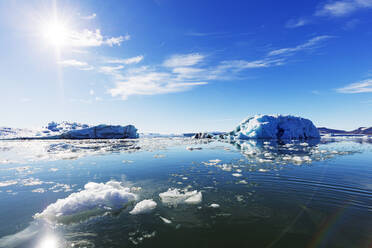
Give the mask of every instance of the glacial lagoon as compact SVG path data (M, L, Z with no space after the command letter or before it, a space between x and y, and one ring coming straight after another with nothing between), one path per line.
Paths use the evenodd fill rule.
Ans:
M0 140L0 247L36 247L40 248L81 247L333 247L370 247L372 242L372 143L362 139L326 140L307 142L278 143L274 141L242 141L233 143L209 139L174 138L143 138L132 140ZM141 206L135 204L148 199Z

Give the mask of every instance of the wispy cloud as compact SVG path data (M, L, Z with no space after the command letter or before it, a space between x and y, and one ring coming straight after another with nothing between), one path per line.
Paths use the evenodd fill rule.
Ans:
M120 46L122 42L126 41L130 39L130 35L121 36L115 37L109 37L107 38L102 35L100 29L97 29L93 31L91 30L85 29L81 31L72 30L72 29L70 30L66 30L63 38L63 42L65 46L76 47L98 47L104 45L113 46L115 45Z
M366 8L372 8L372 0L342 0L340 1L335 1L329 2L321 6L315 13L316 16L323 16L340 17L348 15L358 10Z
M350 94L359 93L365 93L372 92L372 79L368 79L359 82L353 83L341 88L336 89L337 92L342 93Z
M143 55L138 55L140 56L137 56L125 59L110 59L106 61L107 63L116 64L126 64L124 65L132 64L136 64L142 61L144 57Z
M322 36L318 36L313 38L302 44L298 45L294 47L283 48L274 50L269 52L268 55L269 56L276 56L281 55L279 56L287 55L304 50L312 49L316 48L316 44L317 45L323 41L328 39L332 38L332 36L324 35Z
M190 89L195 86L207 84L207 82L194 82L180 81L173 73L161 72L153 71L149 70L141 73L131 73L125 76L124 80L118 81L115 83L115 87L109 90L109 92L113 97L118 96L125 100L128 96L133 95L150 95L170 93L185 91Z
M223 36L227 34L226 32L188 32L184 34L187 36L203 37L210 36Z
M66 60L58 61L57 63L65 67L74 67L80 70L90 70L94 69L94 67L89 65L87 62L75 60L76 59L69 59L71 60Z
M218 61L212 64L207 60L209 57L200 53L176 54L171 56L166 59L159 65L124 68L125 62L120 60L117 66L104 66L100 67L100 72L110 75L113 79L115 86L108 91L113 97L119 97L124 100L133 95L152 95L179 92L189 90L197 86L205 85L212 81L236 79L243 70L265 68L284 65L289 60L290 56L294 56L298 52L307 49L315 49L320 42L331 37L329 36L319 36L313 38L302 44L292 48L286 48L274 50L265 55L262 59L254 60L228 60Z
M116 66L101 66L99 69L100 72L111 75L115 74L120 70L124 68L124 66L120 65Z
M87 16L83 16L79 14L80 18L84 20L90 20L95 19L97 15L95 14L97 13L92 13L92 14Z
M307 19L303 18L299 18L297 19L291 19L286 23L285 27L288 28L295 28L303 26L311 22Z
M167 67L180 67L191 66L195 65L201 61L205 58L205 56L198 53L190 53L192 54L188 54L174 55L172 56L168 59L164 61L163 65Z

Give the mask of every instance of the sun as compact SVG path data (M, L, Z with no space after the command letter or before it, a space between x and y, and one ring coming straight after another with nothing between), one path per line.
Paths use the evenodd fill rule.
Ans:
M48 42L57 47L61 47L65 45L66 45L69 35L69 29L66 23L63 22L58 20L54 20L44 24L43 31L43 35L47 41Z

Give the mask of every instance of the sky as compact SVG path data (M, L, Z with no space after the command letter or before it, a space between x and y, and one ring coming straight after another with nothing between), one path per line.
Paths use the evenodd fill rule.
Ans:
M176 133L202 131L231 131L242 119L257 114L291 114L311 119L316 126L350 130L363 126L372 126L372 0L296 1L266 1L184 0L63 1L5 0L0 2L0 126L21 127L41 127L52 121L73 121L91 124L133 124L142 132Z

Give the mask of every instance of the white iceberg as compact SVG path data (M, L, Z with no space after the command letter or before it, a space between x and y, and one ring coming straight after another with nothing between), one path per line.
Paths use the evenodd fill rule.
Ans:
M95 126L83 129L73 130L67 132L60 135L60 138L65 139L112 139L133 138L138 138L137 129L132 125L123 126L117 125L116 126L112 125L106 125L102 124L102 125Z
M134 208L129 213L133 215L140 214L148 213L155 209L157 205L157 203L151 199L146 199L136 204Z
M137 195L130 192L130 188L124 187L120 182L114 181L110 181L106 183L98 183L90 182L85 185L82 191L70 194L67 198L57 200L55 203L49 205L43 212L35 214L34 218L42 218L50 220L55 220L59 217L71 215L90 210L97 208L110 207L116 207L118 208L122 206L126 203L137 199Z
M247 118L246 120L242 121L239 125L234 131L230 132L230 136L234 139L276 139L280 140L303 139L320 139L319 131L310 120L304 118L288 115L257 115Z
M45 127L34 129L18 129L14 128L0 127L0 139L15 139L19 138L32 139L120 139L127 138L134 139L139 137L137 130L133 125L122 126L118 125L109 125L103 124L95 126L91 126L87 124L82 124L75 122L63 122L59 123L55 122L50 122Z

